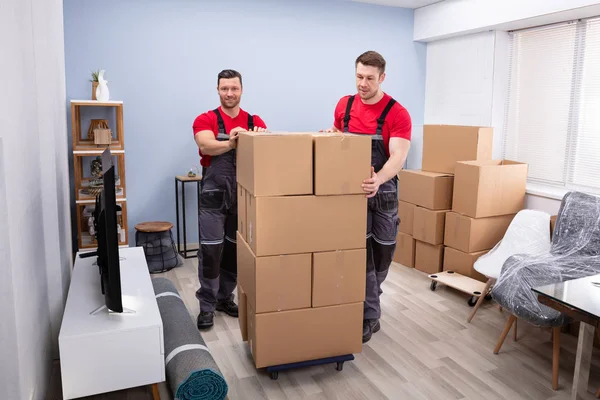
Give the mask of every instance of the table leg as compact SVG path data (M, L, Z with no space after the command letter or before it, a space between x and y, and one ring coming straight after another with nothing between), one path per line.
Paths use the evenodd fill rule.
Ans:
M175 179L175 184L176 204L176 219L177 239L177 252L180 253L180 241L179 212L179 204L178 185L178 181L179 180Z
M595 330L595 327L581 321L579 331L573 384L571 396L571 400L578 400L578 394L581 398L585 398L587 394L589 376Z
M186 224L186 215L185 194L185 184L182 184L182 211L183 223L182 221L183 229L183 241L184 257L187 258L187 245Z
M152 385L152 388L153 400L160 400L160 394L158 384L157 385L156 383Z

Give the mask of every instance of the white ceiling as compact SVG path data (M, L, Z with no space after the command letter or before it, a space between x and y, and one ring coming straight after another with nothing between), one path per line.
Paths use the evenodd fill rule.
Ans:
M364 3L377 4L381 5L398 7L409 8L413 8L413 9L426 6L432 4L437 3L444 0L352 0L352 1Z

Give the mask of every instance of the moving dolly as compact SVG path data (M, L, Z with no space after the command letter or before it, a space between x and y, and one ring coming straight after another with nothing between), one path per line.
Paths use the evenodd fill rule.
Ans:
M455 289L468 294L472 296L467 300L467 304L471 307L475 306L479 297L480 297L485 289L486 284L475 279L456 273L453 271L445 271L428 275L431 280L430 289L434 292L438 283L444 284ZM485 293L486 299L491 299L491 294Z
M351 361L356 358L351 354L348 355L345 355L314 360L305 361L279 365L267 367L267 372L269 372L272 380L277 380L278 378L279 371L282 371L290 369L307 367L311 366L327 364L336 363L336 371L343 371L343 365L345 361Z

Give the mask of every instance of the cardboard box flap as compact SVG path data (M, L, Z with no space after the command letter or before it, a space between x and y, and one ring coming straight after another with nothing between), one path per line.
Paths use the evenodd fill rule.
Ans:
M237 235L238 245L237 257L238 263L239 284L243 286L248 301L252 306L256 313L273 312L311 307L312 258L310 253L306 254L284 255L264 257L256 257L247 243L240 236L239 231Z
M352 303L364 301L366 276L365 274L366 256L366 249L365 249L313 253L313 260L312 305L312 307L319 307L342 304Z
M236 166L237 182L254 196L300 195L313 194L313 140L311 134L297 133L282 133L240 132L236 153Z
M328 133L313 134L314 150L314 195L323 195L365 194L361 183L370 176L371 162L371 138L367 135L343 135Z

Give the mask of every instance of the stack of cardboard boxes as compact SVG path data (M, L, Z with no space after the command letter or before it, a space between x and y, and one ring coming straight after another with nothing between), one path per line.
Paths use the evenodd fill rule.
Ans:
M243 340L248 343L257 368L356 353L362 351L362 321L365 290L367 201L361 186L363 180L370 175L371 139L363 136L311 133L242 133L239 138L237 157L238 230L237 237L239 320Z
M477 258L491 249L503 236L514 215L524 206L527 165L503 160L492 160L493 129L488 127L437 125L425 125L424 129L423 142L422 170L403 170L399 175L399 212L401 220L395 261L430 274L448 270L479 280L486 279L474 270L473 265Z

